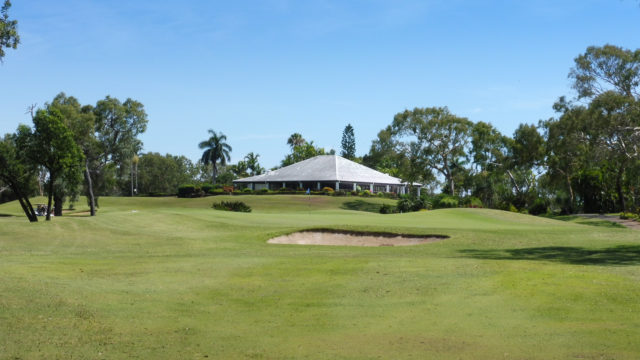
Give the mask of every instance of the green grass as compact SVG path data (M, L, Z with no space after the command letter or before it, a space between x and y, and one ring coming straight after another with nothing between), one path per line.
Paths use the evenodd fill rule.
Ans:
M317 358L570 359L638 359L640 354L640 232L623 228L595 226L485 209L447 209L406 214L381 215L365 211L348 210L353 197L266 196L232 196L254 208L252 213L221 212L209 208L223 197L194 199L158 198L101 198L98 217L85 216L86 207L78 205L75 215L29 224L24 216L0 217L0 359L82 358L95 359L145 358L154 359L208 358L291 359ZM410 247L339 247L266 244L270 237L298 230L318 227L357 230L450 235L450 240ZM0 205L0 214L21 215L19 205L12 203ZM391 200L364 199L371 204Z
M559 215L557 216L550 216L550 218L563 221L571 222L579 224L594 226L610 227L619 228L625 228L625 226L615 222L600 219L588 218L575 215Z

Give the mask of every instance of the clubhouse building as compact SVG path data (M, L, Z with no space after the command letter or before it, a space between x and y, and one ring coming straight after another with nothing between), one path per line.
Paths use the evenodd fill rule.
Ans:
M336 155L321 155L275 170L269 171L260 175L239 179L233 181L234 186L243 188L247 187L253 190L267 189L274 190L282 188L319 190L325 187L329 187L335 190L341 190L350 191L355 190L358 186L363 190L368 190L373 193L382 192L394 192L398 194L406 194L408 184L399 179L354 162Z

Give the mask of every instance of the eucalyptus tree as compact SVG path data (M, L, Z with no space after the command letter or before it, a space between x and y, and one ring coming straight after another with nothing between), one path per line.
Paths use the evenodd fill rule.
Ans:
M593 121L589 133L589 141L599 149L594 154L599 156L615 174L615 185L620 208L625 212L627 208L625 198L624 183L629 181L627 174L627 169L638 164L640 157L640 150L638 146L640 138L640 49L633 50L625 49L612 45L605 45L601 47L594 46L588 47L585 53L575 58L575 66L568 75L573 81L573 87L577 92L578 98L589 101L588 108Z
M511 181L514 192L514 197L510 200L519 208L523 208L529 206L537 197L538 178L544 159L544 139L535 125L524 124L520 124L514 132L513 138L507 141L508 156L505 160L506 168L505 170Z
M4 183L9 187L16 197L27 218L32 222L37 222L37 216L29 199L30 194L32 189L30 188L31 180L37 172L36 166L25 158L25 149L19 150L16 140L16 134L6 134L0 141L0 181Z
M396 114L391 126L392 136L396 142L397 152L402 153L410 159L409 171L405 175L405 180L411 182L415 181L418 175L423 173L426 168L440 173L445 179L447 186L447 191L452 195L456 195L456 176L460 166L466 161L470 132L474 124L466 118L451 114L447 107L432 107L430 108L417 108Z
M55 182L60 178L64 178L68 181L75 181L82 176L82 166L84 158L81 150L74 140L72 131L63 123L63 117L59 110L53 109L38 110L33 118L34 125L33 130L25 125L18 128L17 142L20 148L24 150L32 163L41 165L48 170L48 202L46 220L50 220L52 200Z
M11 2L9 0L5 0L2 7L0 9L0 62L2 62L5 55L4 48L9 48L16 49L20 41L19 35L17 31L17 20L10 20L9 18L8 11L11 6Z
M508 148L511 139L505 136L489 123L480 121L474 125L471 131L471 145L470 154L473 161L474 172L472 176L473 185L472 194L481 199L484 205L490 207L496 207L500 201L504 200L505 179L508 170L506 162L508 154Z
M212 168L212 184L216 185L216 179L218 171L218 163L224 167L230 159L230 152L232 151L232 147L226 143L227 137L222 132L218 133L211 129L208 130L210 136L207 140L203 141L199 144L199 148L205 150L202 155L201 162L206 166L211 164Z
M87 192L91 216L95 215L95 201L92 192L91 179L89 171L89 163L92 153L91 151L95 144L95 136L94 132L95 122L95 115L93 114L91 106L82 106L78 100L72 96L67 96L63 91L55 96L51 103L45 105L46 110L55 109L60 112L63 122L69 129L72 132L74 140L83 153L84 157L83 171ZM73 199L76 196L78 188L75 177L66 180L54 185L54 212L56 216L62 215L62 204L67 195L71 195Z
M192 183L192 179L193 166L192 162L184 156L177 156L169 154L163 155L152 152L139 155L136 174L137 180L136 188L139 194L170 194L175 193L176 189L182 184Z
M369 167L396 177L402 177L402 169L405 169L408 162L406 157L399 151L399 147L397 145L398 141L393 138L391 126L390 125L379 131L376 138L372 142L368 154L364 155L362 161L364 165Z
M130 98L122 102L116 98L108 96L97 102L96 107L90 108L95 117L94 135L95 139L90 150L91 156L89 160L90 172L93 180L90 184L91 191L96 187L104 192L108 174L113 170L118 170L122 179L123 187L128 187L131 165L134 158L142 149L142 141L137 137L146 130L148 119L143 104Z

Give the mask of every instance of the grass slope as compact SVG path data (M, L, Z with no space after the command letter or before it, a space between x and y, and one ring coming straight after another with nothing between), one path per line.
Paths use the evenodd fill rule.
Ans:
M0 358L38 359L43 358L225 358L279 359L322 358L418 358L491 359L499 358L554 359L635 359L640 357L640 233L627 229L591 226L492 210L452 209L405 214L385 215L347 210L353 198L284 196L233 196L253 207L253 213L231 213L209 209L215 199L135 198L102 198L98 217L85 217L81 206L75 215L29 225L24 217L0 217ZM277 235L313 227L450 235L449 240L417 246L365 248L266 244L266 240ZM13 203L0 205L0 213L20 215L20 207ZM366 199L373 204L386 200Z

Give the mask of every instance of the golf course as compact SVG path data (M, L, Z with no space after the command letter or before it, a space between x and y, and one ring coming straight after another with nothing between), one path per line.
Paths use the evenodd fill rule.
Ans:
M374 210L384 203L395 204L389 199L296 195L239 195L188 199L129 197L101 197L97 216L89 217L83 197L73 210L48 222L29 223L16 201L0 205L0 359L342 359L638 359L640 353L640 233L609 222L571 217L560 220L495 210L460 208L382 215ZM443 240L412 246L385 246L371 247L268 244L269 239L299 231L321 228L348 231L448 236ZM246 202L253 210L248 214L211 209L212 203L223 198ZM44 202L44 198L33 198L32 203Z

